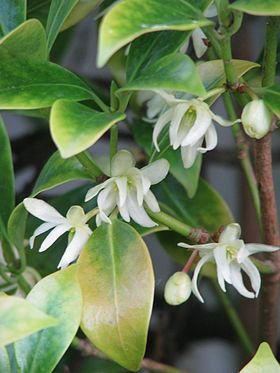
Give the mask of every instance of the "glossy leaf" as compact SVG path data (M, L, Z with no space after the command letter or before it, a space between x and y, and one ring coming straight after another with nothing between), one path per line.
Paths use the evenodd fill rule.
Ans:
M117 91L119 92L141 90L151 90L162 89L186 92L196 95L202 95L206 93L200 78L196 67L191 58L186 55L178 54L172 54L163 57L147 67L133 80L129 82L122 88Z
M264 88L263 94L263 98L266 104L273 113L280 118L280 84L276 84L273 86L268 88Z
M15 344L15 349L17 361L19 365L21 373L51 373L71 343L78 329L81 317L82 305L82 297L79 284L76 275L76 265L72 265L66 269L54 273L44 278L32 289L27 298L29 302L36 304L39 309L51 315L59 320L59 324L51 329L47 329L32 335L20 341Z
M266 1L260 0L236 0L230 7L232 8L240 11L246 13L259 16L279 16L280 14L280 4L279 0L264 0Z
M78 0L77 4L76 5L71 12L64 23L61 30L64 30L74 25L79 22L84 18L98 6L103 0Z
M8 353L5 347L1 347L0 350L0 372L7 373L12 373L9 357Z
M268 343L264 342L262 343L261 343L255 355L252 359L240 372L241 373L265 373L263 372L272 373L279 373L280 371L280 366L273 354Z
M79 0L52 0L48 16L46 28L47 38L48 50L52 50L51 49L61 29L63 24Z
M19 25L25 21L26 15L26 0L1 0L0 3L0 34L2 33L4 35L8 33Z
M225 77L223 61L221 60L214 60L205 62L198 65L197 68L201 79L207 91L208 91L214 88L221 87L226 83L226 77ZM250 61L242 60L233 60L234 69L238 78L242 77L246 73L253 68L259 67L259 64Z
M45 31L42 25L38 20L33 19L25 22L18 27L0 40L0 55L2 60L6 58L11 59L17 57L18 59L29 60L36 62L47 61L47 55L46 36ZM1 79L3 78L1 74Z
M142 0L124 0L116 4L104 17L100 27L98 58L98 66L102 67L116 51L138 37L142 35L150 32L168 30L179 30L181 31L192 30L198 27L210 25L210 21L203 17L202 13L185 1L175 0L166 0L163 2L159 0L145 0L144 6Z
M175 53L186 40L191 33L190 31L183 32L181 31L160 31L162 32L157 32L146 34L140 37L131 43L127 59L126 76L128 82L136 78L141 72L143 70L157 60L163 57L172 53Z
M0 300L1 304L0 311L0 347L10 344L26 336L45 328L52 327L58 323L56 319L38 308L28 301L24 299L14 296L0 295Z
M63 158L67 158L77 154L87 149L91 146L109 129L116 123L124 119L125 115L121 113L109 113L99 112L88 107L68 100L57 100L52 108L50 120L51 132L53 139Z
M84 303L81 328L94 345L119 364L132 371L137 371L140 366L145 350L149 320L152 308L154 289L154 278L152 266L149 254L144 242L136 231L129 225L114 219L112 224L104 224L97 228L83 250L78 262L80 283L82 290Z
M51 3L52 0L28 0L27 5L27 18L31 19L34 18L38 19L43 25L45 27L47 22L48 14Z
M9 138L7 133L3 122L0 115L0 169L1 170L0 177L0 216L5 224L7 224L8 219L14 207L15 197L14 175L13 168L13 163L11 150Z

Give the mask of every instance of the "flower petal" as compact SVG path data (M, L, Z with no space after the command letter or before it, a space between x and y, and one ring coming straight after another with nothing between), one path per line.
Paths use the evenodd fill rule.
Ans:
M212 2L207 8L204 13L203 13L206 18L211 18L217 16L217 9L215 3Z
M259 272L257 268L249 258L246 258L241 265L242 270L243 269L250 279L252 287L255 292L255 296L257 297L258 296L261 284L261 277Z
M47 236L42 243L39 249L39 252L42 252L46 250L62 235L66 232L70 230L72 228L67 224L61 224L57 226L47 235Z
M130 218L126 205L122 205L124 206L118 206L121 217L125 220L123 221L130 222Z
M74 227L79 226L86 223L87 220L86 215L82 207L77 205L75 205L70 207L66 215L66 217L70 226Z
M112 158L111 165L111 176L121 176L125 175L128 170L132 167L134 167L136 163L135 159L131 153L132 152L130 152L126 150L121 150L116 153L116 155Z
M246 244L239 250L237 258L238 262L241 263L249 256L257 253L264 252L273 252L279 250L279 248L280 247L261 244L250 243L252 244Z
M227 255L226 246L224 246L220 245L215 248L213 252L217 267L217 272L219 283L224 292L225 291L224 284L223 287L221 286L219 278L223 279L227 282L231 284L230 271L229 263L227 259ZM224 282L222 281L221 281L222 284Z
M123 206L126 200L127 194L127 177L123 176L125 177L117 177L115 178L115 182L118 188L119 194L119 206Z
M204 303L204 301L198 289L197 282L199 273L203 265L212 258L212 254L207 254L200 259L195 268L194 274L192 280L192 290L196 297L203 303Z
M152 227L158 225L154 222L153 222L144 209L143 206L139 206L137 201L137 197L135 193L131 192L128 196L127 201L127 206L128 212L131 218L137 223L142 226L147 227Z
M241 267L234 261L230 263L230 268L232 284L236 289L239 293L245 297L250 298L254 298L255 296L255 294L254 293L247 290L244 285L243 280L241 273Z
M113 210L116 206L116 194L113 188L113 186L109 186L100 192L98 196L97 201L98 208L102 211L107 215L109 215Z
M160 210L160 208L157 200L153 193L150 191L148 191L145 196L144 199L145 202L151 211L152 210L154 212L159 212Z
M240 225L236 223L232 223L232 224L227 225L223 232L220 235L219 239L219 243L229 243L240 238L241 233L241 229Z
M154 128L152 137L153 141L155 147L158 152L160 151L158 143L158 137L163 128L169 123L172 118L173 112L173 108L172 108L168 110L161 115L160 116L157 121Z
M36 237L55 227L57 225L53 223L46 223L48 222L41 224L34 232L32 236L30 237L29 242L30 248L32 249L34 245L34 241Z
M192 38L194 50L197 57L197 58L201 58L203 54L207 51L208 47L205 44L203 40L203 39L207 39L206 35L204 33L200 28L196 28L192 33Z
M70 263L77 259L82 249L86 243L90 235L83 229L77 228L73 238L70 243L67 247L58 265L58 268L63 268L67 267Z
M184 248L196 249L203 252L211 250L211 251L217 247L217 243L210 243L206 244L192 245L186 243L180 242L182 243L178 243L177 245Z
M205 135L205 139L206 145L205 147L198 147L200 148L196 149L202 153L204 153L208 151L213 150L217 145L218 140L217 139L217 133L214 125L212 124L207 131Z
M85 197L85 202L89 201L90 200L96 196L106 185L105 182L100 184L99 184L89 189Z
M211 114L212 119L219 124L224 127L228 127L231 126L236 123L240 123L241 121L242 120L238 119L234 121L227 120L222 118L221 116L217 115L214 113L209 109L209 111Z
M204 107L202 104L196 105L196 119L194 123L194 124L181 144L183 146L191 145L195 144L198 140L204 137L206 133L212 122L211 116L208 111Z
M147 101L147 108L146 113L148 118L150 119L154 118L160 114L162 112L163 112L167 104L166 105L166 100L160 95L156 93L154 93L152 98Z
M25 198L23 203L27 211L34 216L46 222L54 223L55 224L59 224L65 222L66 220L56 209L44 201L36 198Z
M183 118L184 116L187 112L191 105L191 102L184 102L186 103L181 103L176 105L174 109L173 114L170 125L169 131L170 143L173 147L175 149L179 147L180 145L177 140L178 134L179 129L182 124ZM187 127L186 131L189 132L189 128Z
M198 150L202 142L202 139L193 145L184 146L181 146L181 157L183 162L184 168L191 168L194 163L196 159L198 152Z
M140 170L143 176L148 179L152 185L156 184L160 182L167 176L169 169L169 162L164 159L160 159L153 162L144 167Z

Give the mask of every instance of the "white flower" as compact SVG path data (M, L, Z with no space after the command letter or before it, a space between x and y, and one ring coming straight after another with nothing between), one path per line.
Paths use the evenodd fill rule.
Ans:
M97 201L99 212L96 217L96 224L99 225L103 222L106 223L111 223L109 216L117 206L120 214L125 221L129 222L131 217L137 223L145 227L150 227L158 225L150 219L144 208L143 203L145 202L149 209L156 213L160 211L158 203L154 195L150 190L151 185L156 184L163 180L167 175L169 168L169 164L165 159L161 159L154 162L141 169L135 167L135 160L131 153L125 150L120 150L113 158L111 162L111 167L110 178L104 182L90 189L86 195L85 202L93 198L98 194Z
M186 301L190 296L192 291L191 280L187 273L180 271L182 272L177 272L172 275L168 280L165 286L164 293L164 297L167 303L171 305L179 305Z
M163 91L157 91L158 94L164 98L169 105L168 109L160 115L155 125L153 133L153 142L157 151L160 151L158 143L158 139L159 135L165 126L169 124L169 135L170 143L174 149L181 147L181 155L185 169L192 166L196 158L198 153L204 153L215 148L217 144L217 133L213 121L218 123L223 126L229 126L235 123L234 122L228 121L217 115L212 112L207 104L200 99L178 99L174 96L170 95ZM205 139L205 146L202 145Z
M233 285L239 293L245 297L250 298L257 297L260 289L261 279L258 269L249 258L250 255L260 252L270 252L278 250L280 248L261 244L245 244L243 240L240 239L241 230L239 224L233 223L234 224L229 224L221 234L218 243L211 243L200 245L190 245L183 243L177 244L182 247L195 249L199 250L200 259L196 266L192 280L192 289L197 298L202 302L204 302L202 297L198 290L197 283L199 273L203 265L207 262L212 261L216 262L217 270L217 276L219 284L222 290L226 291L225 286L225 282ZM244 285L241 270L243 270L248 276L251 282L253 292L246 289Z
M243 125L244 130L248 136L253 137L251 138L259 139L265 136L269 131L271 126L272 114L266 106L263 100L259 99L260 100L254 100L248 103L244 108L242 112L241 120Z
M194 50L197 57L197 58L201 58L208 48L206 44L205 45L204 40L207 40L207 36L204 33L201 28L196 28L192 33L191 37L192 39ZM217 16L217 10L215 4L214 5L212 1L206 10L205 9L204 16L207 18L211 18ZM187 50L189 45L189 37L188 40L183 45L180 50L182 53L186 53Z
M58 265L58 268L63 268L67 266L77 258L92 232L86 223L89 218L88 217L80 206L72 206L68 211L65 218L56 209L42 200L35 198L26 198L24 201L24 205L28 212L38 218L45 222L36 229L30 239L30 247L33 248L35 238L41 234L46 232L51 229L52 230L43 241L38 252L42 252L46 250L62 235L66 232L73 233L73 237L66 249Z

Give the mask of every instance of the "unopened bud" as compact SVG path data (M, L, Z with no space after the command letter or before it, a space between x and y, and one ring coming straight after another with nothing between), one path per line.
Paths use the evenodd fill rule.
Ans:
M190 297L192 290L191 280L189 276L184 272L176 272L169 278L165 286L164 295L164 297L167 303L171 305L178 305L184 302Z
M266 106L263 100L253 100L246 105L243 110L241 118L244 129L247 135L252 138L259 139L265 136L269 131L271 126L272 114Z

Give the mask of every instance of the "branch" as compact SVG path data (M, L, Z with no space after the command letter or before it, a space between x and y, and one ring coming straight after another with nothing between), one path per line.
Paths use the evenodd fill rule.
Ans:
M86 340L80 339L76 337L75 337L72 343L72 346L78 350L85 356L92 356L100 358L106 360L111 360L104 354L92 345L91 344L91 343ZM143 359L143 360L141 364L141 368L144 369L148 369L154 372L169 373L189 373L185 371L179 370L171 366L163 364L147 358Z

